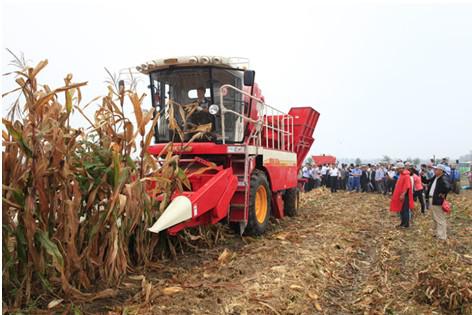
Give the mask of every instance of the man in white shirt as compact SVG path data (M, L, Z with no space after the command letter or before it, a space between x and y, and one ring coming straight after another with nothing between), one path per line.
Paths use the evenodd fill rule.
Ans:
M385 189L384 185L385 179L385 173L384 169L382 165L379 165L375 171L375 183L376 187L375 187L378 193L385 193Z
M442 204L446 199L447 195L451 188L448 177L445 175L446 169L445 165L440 164L435 167L435 176L432 180L431 185L427 194L431 201L431 205L432 217L436 227L435 236L441 240L447 240L447 218L442 208Z
M323 186L327 186L327 183L329 174L327 174L327 173L329 169L324 163L321 168L321 177L322 175L321 184Z
M311 171L311 167L310 163L306 163L304 167L302 169L302 176L306 181L304 185L304 190L305 192L309 192L313 187L312 186L313 183L312 182Z
M321 171L320 167L313 166L315 167L312 168L311 175L314 181L314 187L312 188L316 188L320 187L321 183Z
M333 164L332 164L329 169L328 171L331 189L331 192L337 192L338 183L338 179L340 176L340 172L338 168Z
M389 169L387 172L387 184L386 191L392 194L395 186L395 182L396 172L391 165Z

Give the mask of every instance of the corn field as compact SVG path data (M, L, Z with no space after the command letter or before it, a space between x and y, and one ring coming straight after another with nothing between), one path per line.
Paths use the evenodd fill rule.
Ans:
M174 254L185 238L171 239L147 231L167 205L175 189L183 190L188 183L186 172L178 167L178 156L167 150L166 156L154 157L147 153L158 116L142 110L142 104L145 96L116 82L110 82L107 95L82 106L81 90L87 82L74 83L71 73L65 77L63 86L54 89L37 81L38 74L48 65L47 59L29 68L17 57L18 70L8 74L19 85L16 89L3 95L17 96L8 117L3 120L2 191L3 303L11 308L23 307L39 296L45 294L80 302L114 295L116 286L124 276L138 266L152 265L153 258L170 252ZM87 128L72 128L69 122L72 115L81 115L91 125ZM99 102L94 117L87 117L83 111L88 105ZM133 121L124 114L125 106L132 106L134 113ZM162 195L159 199L152 196Z

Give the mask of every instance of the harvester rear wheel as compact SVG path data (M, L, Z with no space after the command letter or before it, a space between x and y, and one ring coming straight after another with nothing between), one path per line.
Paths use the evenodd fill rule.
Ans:
M264 233L268 224L271 211L271 192L266 175L261 171L257 170L251 175L248 218L248 223L244 234L251 235L260 235Z
M293 188L286 190L284 196L284 211L285 215L292 217L297 215L299 206L299 192L298 188Z

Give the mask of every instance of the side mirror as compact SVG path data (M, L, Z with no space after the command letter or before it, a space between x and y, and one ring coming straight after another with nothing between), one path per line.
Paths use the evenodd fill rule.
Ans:
M251 70L245 70L244 73L244 85L247 86L252 86L254 85L255 75L255 71Z

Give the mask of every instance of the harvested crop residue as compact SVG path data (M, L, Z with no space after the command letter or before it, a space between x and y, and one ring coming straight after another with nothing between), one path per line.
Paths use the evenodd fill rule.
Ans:
M472 191L450 196L455 208L449 219L449 239L447 243L441 243L433 237L431 216L415 212L410 230L395 229L400 220L388 211L389 198L376 194L349 193L341 192L332 194L322 188L302 196L302 209L298 217L285 219L273 224L267 234L261 238L239 237L227 231L221 244L212 248L181 255L177 259L163 262L154 270L128 283L129 287L138 286L139 290L119 305L111 301L100 310L113 314L264 314L472 314ZM84 306L84 312L94 312L93 305Z

